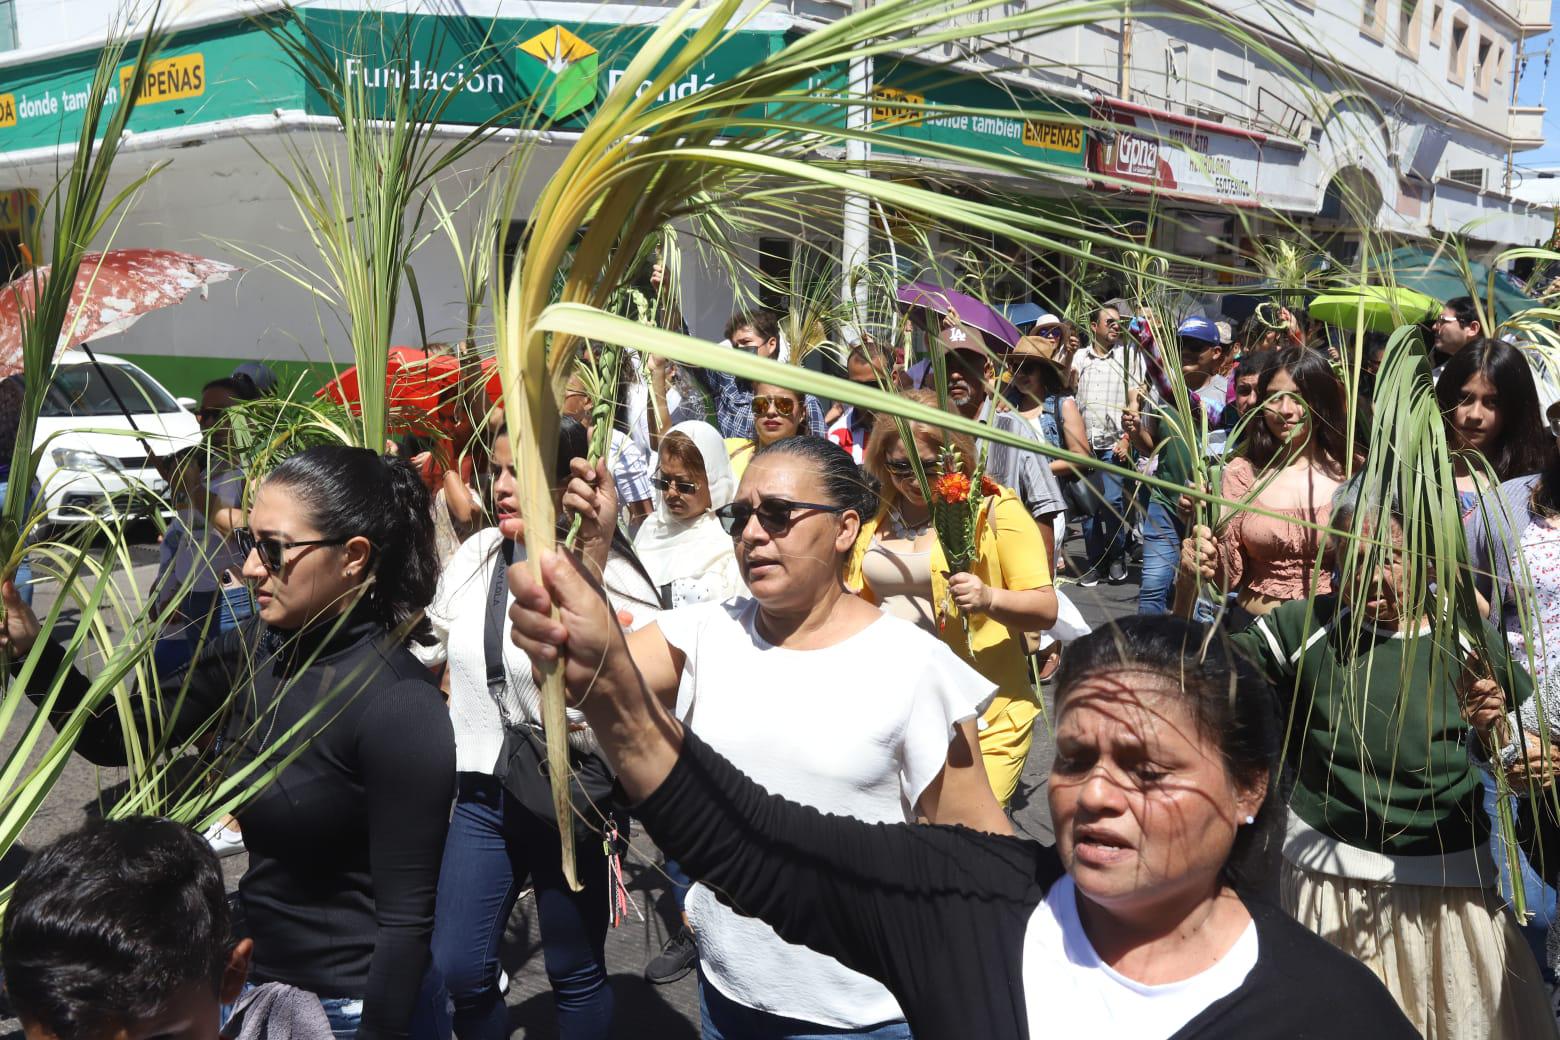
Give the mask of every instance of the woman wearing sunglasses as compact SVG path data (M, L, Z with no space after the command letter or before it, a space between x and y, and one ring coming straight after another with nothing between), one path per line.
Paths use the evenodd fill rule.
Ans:
M731 542L713 512L731 501L736 485L723 440L716 429L703 421L687 421L673 426L659 441L657 474L650 479L657 507L635 535L634 551L672 607L725 600L741 593L743 586Z
M1039 707L1030 676L1022 633L1046 631L1057 621L1058 606L1045 547L1036 523L1012 490L994 486L986 497L978 521L977 557L970 571L950 575L944 547L939 544L910 450L916 452L922 472L934 477L942 448L951 445L963 460L965 475L972 475L976 450L970 438L918 423L910 423L914 444L904 443L897 421L887 416L879 418L869 443L865 468L883 483L881 508L863 525L845 581L866 600L944 640L951 649L998 689L997 696L986 708L980 730L980 749L996 800L1005 805L1014 793L1027 756ZM930 391L906 391L907 399L936 407L936 398Z
M754 424L753 437L726 438L725 443L735 480L740 480L755 453L775 441L810 434L804 398L796 392L773 384L755 383L753 387L752 409Z
M239 889L254 950L251 979L286 983L320 996L337 1036L371 1038L407 1036L429 960L437 878L455 785L455 750L449 714L427 671L407 648L408 632L434 593L436 576L429 494L410 467L369 450L332 445L310 448L284 461L262 482L238 537L244 551L241 569L256 591L259 616L205 645L187 671L164 677L158 690L126 699L143 734L152 729L173 748L216 740L210 752L229 776L256 765L281 768L237 813L250 854ZM95 764L125 766L128 760L120 712L109 708L88 716L75 749ZM34 675L64 675L62 692L48 707L54 725L63 726L89 689L58 644L45 644ZM6 583L4 643L14 657L25 657L38 637L38 621ZM35 681L27 693L42 704L50 684ZM142 718L148 700L158 703L155 713Z
M630 636L633 656L655 696L706 742L769 789L824 811L876 822L903 822L919 817L997 830L1007 829L981 768L973 724L994 690L935 639L846 592L842 577L864 518L876 515L877 495L842 448L821 438L797 437L776 442L756 453L732 502L717 510L752 597L670 610ZM884 986L827 957L785 942L766 924L734 912L709 889L695 886L685 903L699 951L703 1038L909 1037L900 1007ZM576 479L570 493L587 499L593 489Z

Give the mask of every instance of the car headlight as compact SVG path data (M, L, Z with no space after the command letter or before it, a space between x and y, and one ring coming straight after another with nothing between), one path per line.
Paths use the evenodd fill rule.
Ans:
M57 468L82 472L104 472L117 471L119 467L117 461L94 452L84 450L59 448L52 451L51 456Z

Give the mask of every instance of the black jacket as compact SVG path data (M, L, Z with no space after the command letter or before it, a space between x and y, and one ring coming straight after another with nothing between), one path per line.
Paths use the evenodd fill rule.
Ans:
M248 930L255 943L252 976L258 981L280 981L329 997L364 999L361 1038L405 1037L429 957L437 879L454 791L454 740L446 706L423 666L378 623L357 616L296 635L269 629L256 619L208 643L186 673L167 678L152 697L169 747L216 734L223 771L231 776L265 756L267 768L297 753L239 814L250 866L240 884ZM88 722L75 749L95 764L124 765L127 757L119 713L108 703ZM66 661L61 647L49 645L39 673L67 675L50 720L58 727L88 692L87 680ZM140 697L132 698L140 732L148 732Z
M681 758L665 783L635 810L658 845L691 876L704 881L734 908L764 920L789 942L804 944L884 983L898 1000L916 1040L1028 1040L1030 1018L1044 1015L1026 1007L1022 978L1024 939L1032 914L1064 871L1053 849L1032 841L943 826L876 824L825 814L769 794L686 730ZM1210 1005L1175 1034L1174 1040L1274 1037L1326 1040L1409 1040L1418 1036L1385 988L1367 969L1266 903L1247 900L1258 935L1258 962L1239 989Z

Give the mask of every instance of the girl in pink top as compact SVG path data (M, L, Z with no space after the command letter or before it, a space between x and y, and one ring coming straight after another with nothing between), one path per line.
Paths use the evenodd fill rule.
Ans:
M1245 428L1238 456L1224 469L1221 496L1283 516L1322 525L1328 523L1332 495L1344 480L1348 457L1346 391L1325 356L1306 347L1284 348L1257 388L1262 417ZM1184 542L1176 608L1188 614L1194 602L1197 576L1237 595L1237 605L1252 614L1265 614L1285 602L1331 591L1331 567L1322 533L1295 522L1241 509L1234 511L1217 536L1207 527L1198 526ZM1370 424L1359 418L1356 428L1361 434Z

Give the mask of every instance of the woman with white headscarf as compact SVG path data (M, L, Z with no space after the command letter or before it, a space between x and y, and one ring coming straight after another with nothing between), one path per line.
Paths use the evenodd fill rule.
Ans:
M729 536L712 512L733 500L736 482L722 437L714 427L702 421L685 421L674 426L660 440L658 472L652 480L656 507L633 541L636 553L658 587L667 592L671 607L723 601L745 591Z

